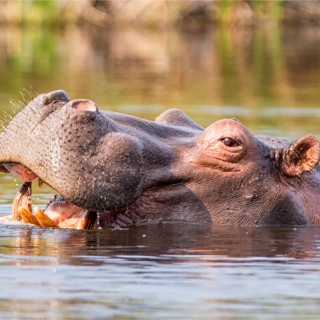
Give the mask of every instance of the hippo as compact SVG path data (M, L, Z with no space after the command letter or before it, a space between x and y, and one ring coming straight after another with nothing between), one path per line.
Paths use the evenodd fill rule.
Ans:
M37 178L54 189L58 194L43 213L59 227L84 229L123 228L144 224L167 223L188 223L236 226L292 226L320 224L320 174L318 165L320 160L320 143L313 135L307 135L291 143L284 139L260 135L254 136L237 119L225 119L217 121L204 129L179 109L171 109L164 112L153 121L119 113L99 110L93 101L83 99L71 100L62 89L37 96L16 115L0 134L0 171L11 173L25 182L19 193L25 195L32 181Z

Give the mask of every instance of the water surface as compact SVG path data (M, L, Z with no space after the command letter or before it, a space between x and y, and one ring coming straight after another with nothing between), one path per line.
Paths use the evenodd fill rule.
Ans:
M0 241L1 287L1 319L14 314L17 318L46 319L104 319L109 318L132 319L255 319L259 318L268 319L317 319L320 312L319 273L319 251L320 237L319 228L219 228L191 225L161 225L157 226L134 228L130 230L72 231L0 226Z

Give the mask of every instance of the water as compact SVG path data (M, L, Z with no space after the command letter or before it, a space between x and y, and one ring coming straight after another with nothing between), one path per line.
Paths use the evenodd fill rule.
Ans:
M6 289L0 293L2 319L7 316L28 319L104 319L109 318L132 319L256 319L258 314L261 319L309 319L318 317L320 310L320 293L318 287L320 269L319 264L319 251L320 237L319 228L218 228L194 225L180 225L176 224L134 228L129 230L77 231L21 228L16 226L0 227L0 242L1 286Z
M7 314L35 319L88 319L104 319L108 317L158 319L203 319L222 318L255 319L258 313L264 319L295 319L302 315L306 318L316 318L320 311L318 283L319 275L319 228L288 229L282 228L260 228L248 229L212 228L200 226L168 225L121 231L103 231L99 232L30 229L13 227L1 227L1 283L4 289L0 295L2 302L2 316Z
M320 231L319 227L290 228L270 227L246 228L219 228L212 226L168 224L120 230L85 231L44 229L0 224L0 319L319 319L320 309ZM99 107L151 119L170 107L179 107L205 127L217 119L237 117L255 134L267 134L294 139L310 132L319 137L320 67L320 34L318 28L296 29L268 28L212 29L198 33L169 30L102 30L98 28L71 27L57 31L41 28L27 28L19 29L0 27L0 98L1 110L11 113L10 99L24 99L18 92L26 89L40 93L62 88L73 98L88 98L96 101ZM20 182L9 175L2 174L0 186L0 215L10 214L13 198ZM43 188L34 187L33 203L44 208L54 192L44 185Z

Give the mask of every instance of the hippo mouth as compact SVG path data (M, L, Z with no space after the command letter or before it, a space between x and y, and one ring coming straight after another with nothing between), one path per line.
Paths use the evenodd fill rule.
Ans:
M2 163L2 171L10 172L16 177L24 181L14 198L12 208L12 215L10 216L1 218L1 222L18 221L43 227L67 228L78 229L97 229L99 226L97 216L97 212L83 209L64 199L62 195L55 195L54 199L49 203L44 211L37 207L32 210L32 182L38 181L40 187L46 182L40 179L37 175L20 163Z
M0 147L0 171L12 174L25 182L20 189L15 198L11 219L33 220L28 198L31 198L31 182L38 178L61 195L51 202L43 214L37 209L34 214L40 213L44 220L48 220L50 225L79 229L128 227L143 219L145 214L129 212L128 207L140 198L145 188L145 166L161 160L162 165L168 165L175 156L155 157L153 153L157 150L158 155L162 149L156 143L150 143L149 132L147 137L148 144L152 145L152 154L143 140L135 136L141 132L137 129L141 124L145 127L151 126L158 130L158 124L146 123L133 117L106 111L102 113L93 101L82 99L70 100L67 94L60 89L47 94L42 94L35 98L17 114L1 132ZM25 212L30 218L22 218ZM144 155L148 150L148 157ZM162 146L167 150L168 146ZM154 180L150 180L150 186Z

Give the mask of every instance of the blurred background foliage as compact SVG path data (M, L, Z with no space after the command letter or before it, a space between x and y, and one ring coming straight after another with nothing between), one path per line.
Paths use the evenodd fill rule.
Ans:
M263 22L273 22L319 24L320 11L318 1L300 0L250 0L244 1L238 0L149 0L60 0L6 0L0 2L0 23L5 24L28 24L63 25L78 22L88 22L101 25L136 25L152 27L170 27L179 25L185 28L198 28L213 23L233 25L254 25Z
M161 112L171 107L181 108L204 126L221 117L237 117L256 132L271 133L294 137L305 132L318 133L320 92L320 1L264 1L260 0L236 1L183 0L179 1L153 0L63 1L8 0L0 2L0 102L2 110L11 111L10 99L30 99L25 89L32 95L61 88L67 91L71 98L87 98L96 101L99 107L128 113L152 119Z

